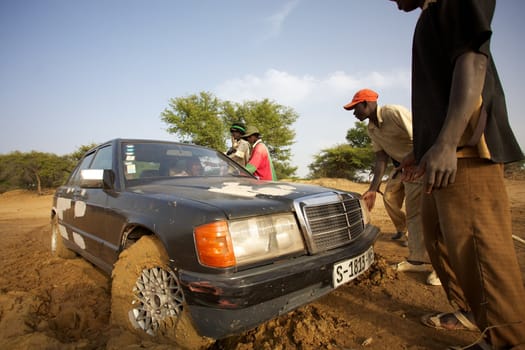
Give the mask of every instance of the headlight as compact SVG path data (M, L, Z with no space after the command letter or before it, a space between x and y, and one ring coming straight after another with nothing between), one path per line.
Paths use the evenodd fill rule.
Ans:
M216 267L224 267L239 266L304 250L304 244L294 216L290 214L279 214L239 220L217 222L195 228L195 240L200 261L205 265Z

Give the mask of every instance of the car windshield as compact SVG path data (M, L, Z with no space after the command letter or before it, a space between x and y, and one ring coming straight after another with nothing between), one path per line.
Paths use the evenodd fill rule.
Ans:
M163 177L213 177L236 176L251 176L248 172L224 155L214 150L187 144L169 143L136 142L132 143L122 143L121 155L123 173L127 181L132 180Z

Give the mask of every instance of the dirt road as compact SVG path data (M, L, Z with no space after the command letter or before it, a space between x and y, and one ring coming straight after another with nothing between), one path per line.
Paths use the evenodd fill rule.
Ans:
M109 327L110 293L110 280L106 275L82 259L64 260L50 256L50 232L49 217L52 195L39 196L23 191L15 191L0 195L0 234L2 238L0 273L0 349L103 349L116 350L145 348L154 350L173 349L171 345L136 339L133 335ZM419 322L420 315L435 310L451 310L440 287L429 286L424 283L427 273L396 273L388 266L405 258L408 249L389 239L394 229L384 210L379 200L372 214L373 221L383 232L375 247L379 262L367 277L343 286L318 301L237 337L218 342L213 349L253 350L258 349L443 349L452 344L466 344L476 339L477 334L470 332L445 332L423 327ZM511 198L514 234L525 239L525 181L508 181L508 191ZM367 185L329 179L320 181L323 185L362 193ZM525 277L525 245L516 244L521 266Z

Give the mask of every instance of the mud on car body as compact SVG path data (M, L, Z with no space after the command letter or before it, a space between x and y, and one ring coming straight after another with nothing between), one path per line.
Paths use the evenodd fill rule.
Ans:
M369 216L358 194L317 186L294 183L260 181L221 153L204 147L179 143L147 140L115 139L98 146L86 153L63 186L59 187L54 196L52 212L52 252L65 258L78 254L112 276L112 299L111 322L140 334L169 338L184 347L199 348L214 340L240 333L316 299L354 278L369 268L374 259L373 246L380 230L369 223ZM201 163L201 172L195 176L183 171L186 165L196 161Z

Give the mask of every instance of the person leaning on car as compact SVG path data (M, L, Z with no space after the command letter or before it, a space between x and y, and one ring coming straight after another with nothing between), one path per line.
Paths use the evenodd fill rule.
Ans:
M230 149L226 153L229 157L240 165L245 167L248 162L250 158L250 143L242 138L246 131L244 124L240 123L233 123L230 128L230 131L232 139L232 145Z
M246 132L242 137L250 143L251 147L251 155L248 163L246 166L247 170L261 180L267 180L276 181L277 179L271 158L268 149L260 137L259 130L253 126L248 126Z
M429 327L454 330L474 328L463 320L472 320L483 333L483 340L460 349L525 349L525 290L513 242L510 207L503 176L504 163L522 160L524 156L509 124L504 94L490 50L491 24L496 5L494 0L395 0L399 9L408 12L422 8L413 36L412 65L412 104L414 139L414 153L401 162L406 178L422 178L424 189L422 204L422 222L428 253L455 313L434 313L422 317L421 322Z
M374 175L369 188L362 196L369 210L373 209L378 191L388 163L391 159L399 163L407 154L412 153L412 117L410 111L401 105L387 105L379 106L377 102L378 98L377 92L369 89L363 89L356 92L352 100L343 107L346 110L354 110L355 117L361 122L368 119L368 133L372 141L372 145L375 155ZM409 257L405 260L393 266L396 271L430 271L430 261L426 250L421 226L420 207L422 184L418 181L403 181L402 185L404 189L407 224L408 228L408 239ZM393 173L389 178L386 187L388 192L392 187L388 184L396 177L401 175ZM389 198L387 193L385 198Z

